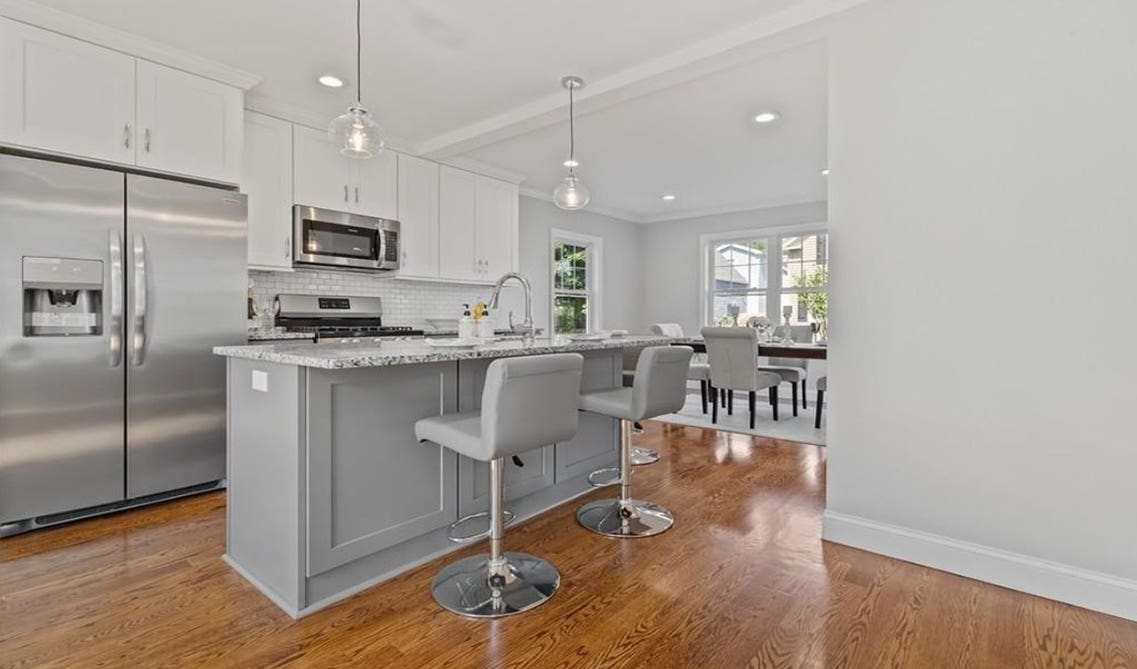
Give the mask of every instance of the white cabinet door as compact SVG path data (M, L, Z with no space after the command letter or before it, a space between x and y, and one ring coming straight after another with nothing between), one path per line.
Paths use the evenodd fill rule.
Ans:
M292 123L248 111L245 118L244 151L241 186L248 199L248 262L250 266L273 268L290 268L292 264Z
M398 154L398 219L400 223L400 241L402 245L399 276L435 278L439 275L438 248L439 222L439 164L407 155Z
M477 179L476 200L476 263L484 278L495 280L502 275L515 269L514 258L514 243L517 238L518 189L516 185L480 175Z
M189 175L222 182L238 183L241 173L242 134L243 128L243 93L237 88L178 70L142 60L137 60L137 98L138 146L136 163L140 166L168 172Z
M397 153L390 150L384 150L365 160L342 158L351 162L355 170L356 180L352 200L352 211L365 215L389 219L398 219L397 182Z
M355 176L348 158L343 157L325 132L297 125L293 129L293 188L294 204L298 204L339 211L349 211L354 203L354 194L352 190Z
M0 108L0 142L132 165L135 159L135 59L124 54L0 17Z
M487 280L487 276L481 272L475 258L475 229L477 178L475 174L446 166L440 166L439 234L438 259L440 277L459 280Z

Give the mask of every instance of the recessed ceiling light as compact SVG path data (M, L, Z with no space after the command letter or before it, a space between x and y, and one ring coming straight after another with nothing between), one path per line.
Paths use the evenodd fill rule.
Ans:
M579 162L575 160L571 159L563 161L563 166L570 168L574 168L579 166Z
M318 78L319 83L325 86L335 88L342 87L344 83L342 79L332 75L323 75Z
M820 175L823 176L828 176L830 172L828 168L827 168L820 170Z
M676 200L677 195L671 194L666 194L662 195L661 199L665 201L672 201Z
M754 115L754 120L756 123L765 124L771 123L781 118L781 116L778 112L772 111L764 111Z

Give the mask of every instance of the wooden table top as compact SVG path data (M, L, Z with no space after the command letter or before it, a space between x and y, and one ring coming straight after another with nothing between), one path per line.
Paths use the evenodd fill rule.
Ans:
M793 344L767 343L759 343L759 355L769 357L775 357L826 360L828 347L823 345L797 343ZM678 345L687 345L692 347L696 353L706 353L705 341L700 337L690 337L676 340L673 342Z

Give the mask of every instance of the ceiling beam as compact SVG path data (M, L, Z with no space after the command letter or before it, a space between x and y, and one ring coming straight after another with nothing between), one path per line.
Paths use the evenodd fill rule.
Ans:
M425 140L416 146L415 153L439 159L465 153L564 121L567 117L567 98L556 83L561 75L578 74L586 77L586 85L576 95L577 114L588 114L634 98L699 78L718 71L822 37L820 31L800 30L831 16L859 6L872 0L806 0L760 20L595 81L587 81L587 73L550 72L550 89L557 92L511 110Z

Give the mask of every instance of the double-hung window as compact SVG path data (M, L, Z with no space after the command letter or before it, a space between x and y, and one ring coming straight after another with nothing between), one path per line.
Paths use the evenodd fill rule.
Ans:
M552 250L552 312L553 329L555 334L579 333L588 332L598 327L599 300L596 289L598 284L600 247L601 240L589 236L572 234L553 230Z
M764 233L758 232L722 235L705 238L706 270L705 323L721 325L746 325L754 317L764 317L773 325L783 325L787 317L791 325L825 324L828 316L828 236L824 230L813 229Z

